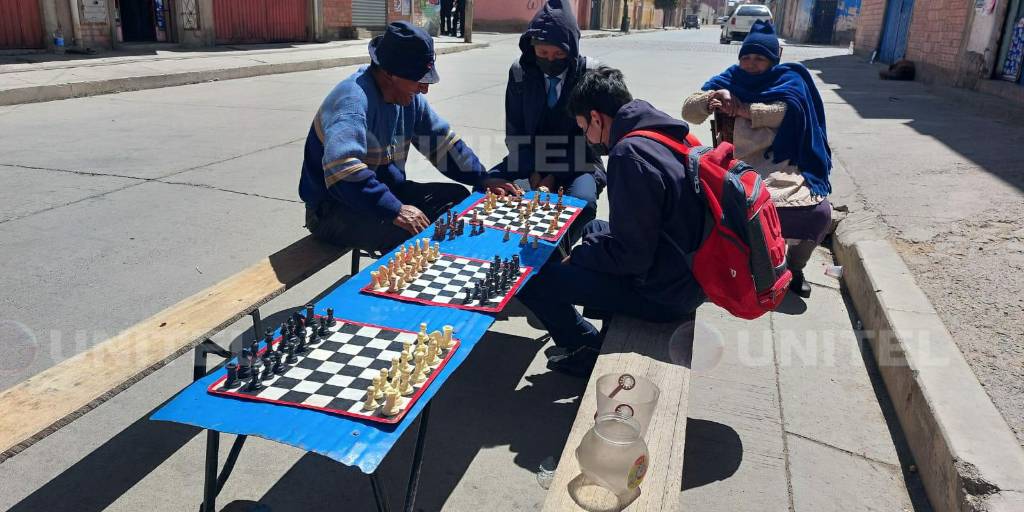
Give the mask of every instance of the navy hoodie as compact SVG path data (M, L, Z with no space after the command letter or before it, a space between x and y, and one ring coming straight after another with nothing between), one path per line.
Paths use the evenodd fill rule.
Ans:
M588 59L579 53L580 34L577 21L570 7L564 6L562 0L548 0L537 13L518 42L522 53L510 69L505 101L506 125L506 143L510 154L494 169L500 172L510 172L521 178L526 178L535 170L543 172L551 168L542 164L538 169L536 157L548 158L551 165L560 165L567 171L554 173L559 184L566 185L581 173L593 173L601 187L605 182L605 174L601 160L588 145L582 132L566 109L566 104L571 91L588 67ZM545 130L543 117L546 108L547 96L545 85L547 79L536 64L536 58L532 41L534 37L562 48L568 55L569 62L558 102L548 114L553 116ZM547 155L537 153L544 150L537 137L562 137L569 147L566 154L556 155L554 151ZM596 60L591 59L590 67L595 67Z
M655 131L682 141L689 132L688 125L658 110L644 100L635 100L620 108L611 126L608 171L609 229L605 232L588 235L580 246L573 250L570 262L595 271L630 277L641 294L658 303L696 308L704 299L704 295L680 252L666 241L666 236L687 253L695 251L702 240L706 207L686 178L685 168L679 156L660 143L643 137L622 138L629 132L641 129Z

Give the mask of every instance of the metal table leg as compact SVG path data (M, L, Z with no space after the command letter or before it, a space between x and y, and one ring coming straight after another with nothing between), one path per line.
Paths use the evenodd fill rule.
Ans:
M410 477L408 485L405 507L405 512L413 512L415 505L422 465L423 453L428 425L429 415L432 404L428 402L421 413L420 420L420 424L417 433Z
M389 512L390 510L389 504L387 498L386 492L384 491L383 484L376 473L369 475L370 481L376 503L377 509L378 512Z
M203 503L200 512L209 512L216 511L217 483L217 476L219 445L219 432L212 430L207 430L207 439Z

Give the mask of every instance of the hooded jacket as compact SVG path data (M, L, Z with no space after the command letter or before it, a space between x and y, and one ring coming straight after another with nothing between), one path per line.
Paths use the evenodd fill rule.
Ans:
M682 141L689 132L688 125L656 109L645 101L635 100L625 105L618 111L610 129L608 175L609 225L607 231L588 235L581 244L572 251L570 262L595 271L629 277L640 292L653 301L664 304L678 304L692 311L705 299L704 294L685 261L684 255L664 238L669 238L686 253L695 252L703 237L706 207L686 178L686 169L680 157L660 143L643 137L623 138L629 132L640 129L655 131Z
M520 39L519 46L522 53L510 68L505 102L506 124L506 144L510 153L495 169L500 172L507 172L519 178L527 178L533 171L549 172L561 164L565 172L554 172L558 184L568 184L581 173L593 173L600 186L604 186L605 174L601 160L587 144L583 133L566 109L569 94L588 67L596 67L597 61L580 55L579 48L580 31L571 7L563 6L562 0L548 0L539 10ZM546 78L537 65L533 44L534 38L558 46L567 53L569 61L559 99L550 114L560 116L551 124L556 125L546 133L540 134L547 100ZM549 155L555 165L538 165L538 158L544 158L543 137L564 137L569 146L568 155L561 156Z

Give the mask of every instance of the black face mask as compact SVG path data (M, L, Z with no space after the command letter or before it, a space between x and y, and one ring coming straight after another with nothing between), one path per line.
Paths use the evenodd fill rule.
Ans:
M608 145L603 142L596 143L588 143L591 149L595 152L597 156L607 156L609 153L609 149ZM588 132L590 128L590 125L588 121L587 129L584 132L584 139L586 136L586 132Z
M557 76L562 74L568 68L568 59L548 60L537 57L536 62L539 68L545 75L552 76Z

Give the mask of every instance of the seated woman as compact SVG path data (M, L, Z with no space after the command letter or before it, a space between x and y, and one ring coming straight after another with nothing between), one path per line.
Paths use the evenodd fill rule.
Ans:
M831 222L831 206L827 198L831 190L829 175L832 165L822 101L807 68L797 63L780 64L781 49L772 24L758 21L752 28L739 53L739 64L712 78L698 91L684 100L682 115L686 121L699 124L715 112L733 118L732 134L736 157L756 168L764 179L779 214L783 236L791 242L787 261L794 276L790 289L805 298L810 296L810 286L805 282L803 270L814 249L826 235Z

